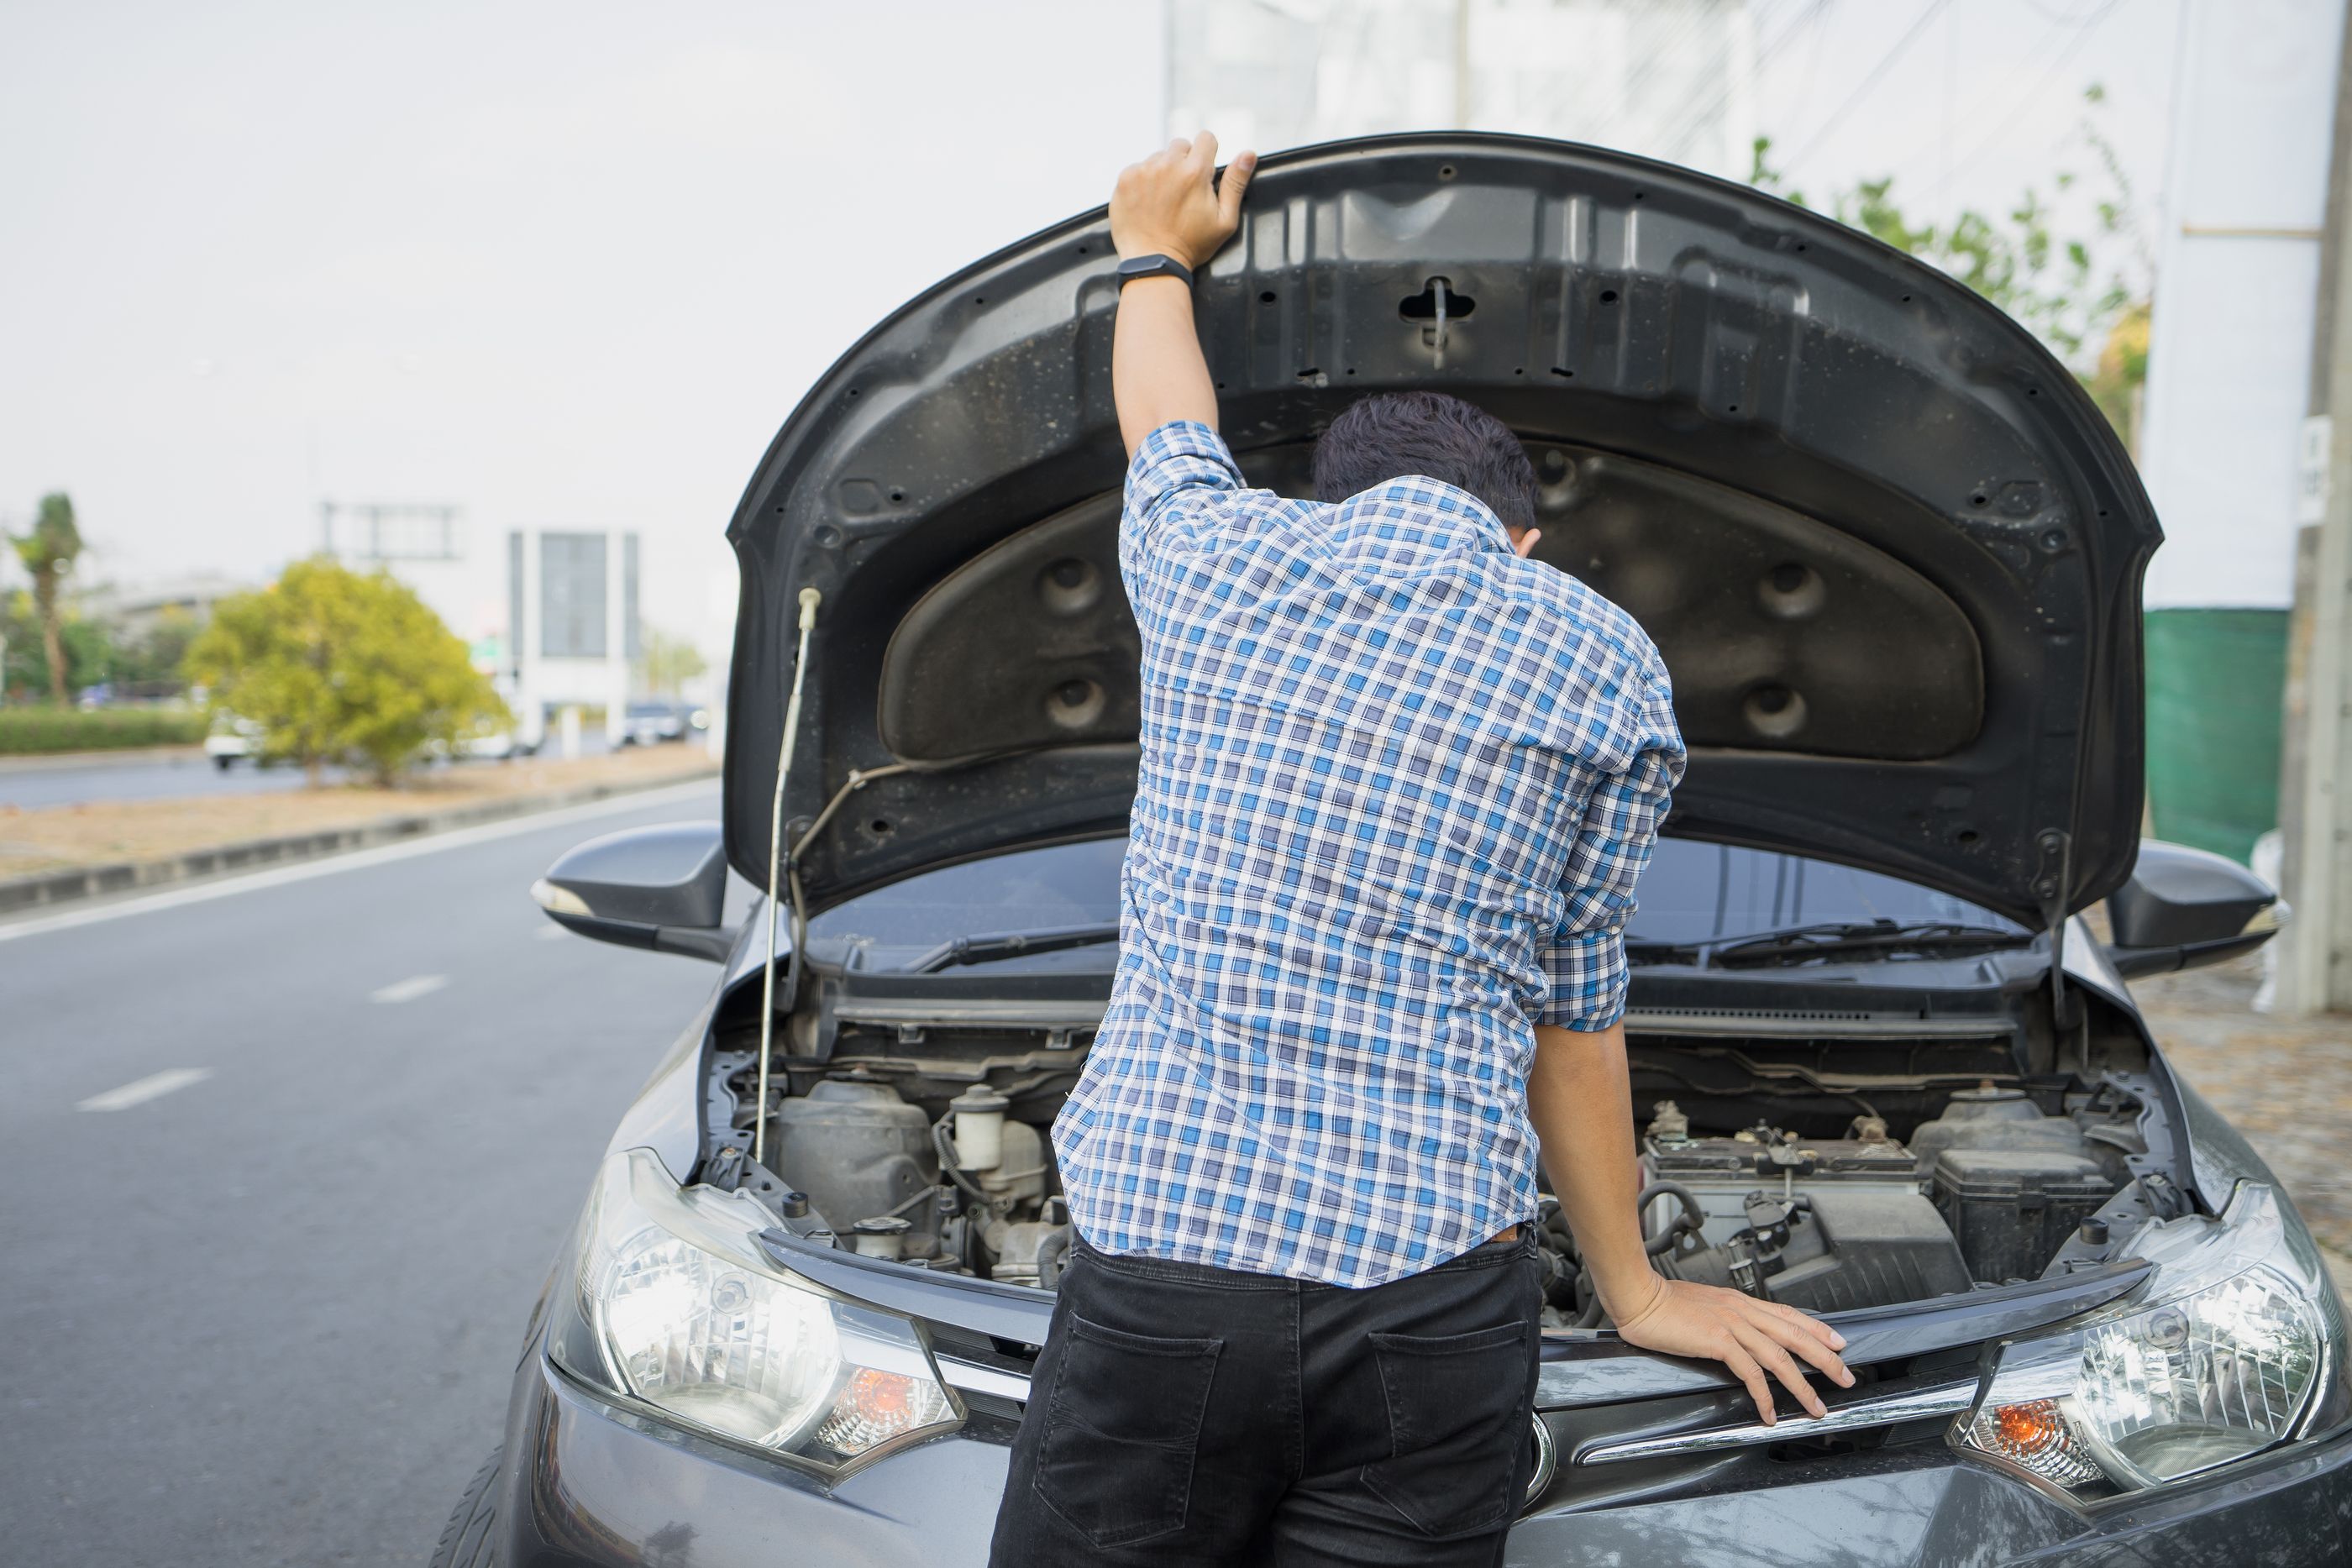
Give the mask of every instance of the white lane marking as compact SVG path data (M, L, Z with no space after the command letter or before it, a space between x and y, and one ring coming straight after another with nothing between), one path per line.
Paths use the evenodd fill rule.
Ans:
M415 1000L441 989L448 984L448 976L440 974L426 974L414 977L379 988L369 995L371 1001L377 1004L394 1005Z
M716 779L701 779L662 789L629 793L583 804L419 838L374 849L352 852L282 867L257 872L0 925L0 942L195 904L497 840L547 827L671 803L710 789Z
M211 1077L210 1068L180 1068L160 1071L110 1091L79 1101L77 1109L83 1112L109 1113L125 1110L173 1092Z

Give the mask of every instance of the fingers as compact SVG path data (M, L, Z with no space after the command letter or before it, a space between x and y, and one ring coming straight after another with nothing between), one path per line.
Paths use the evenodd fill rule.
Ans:
M1190 139L1180 137L1171 139L1165 150L1165 154L1170 161L1181 162L1187 159L1191 152L1192 144Z
M1255 172L1257 160L1255 152L1245 151L1236 155L1227 166L1218 187L1218 199L1221 220L1229 229L1237 225L1244 193Z
M1808 1414L1817 1418L1825 1414L1825 1406L1790 1353L1754 1322L1743 1323L1733 1332L1741 1344L1759 1364L1784 1385Z
M1759 1417L1766 1426L1775 1425L1777 1418L1769 1385L1760 1366L1741 1346L1736 1338L1727 1332L1716 1353L1717 1356L1745 1386L1759 1411Z
M1204 129L1191 140L1188 161L1195 173L1204 180L1214 168L1218 143L1213 133Z
M1799 1328L1832 1350L1843 1350L1846 1342L1843 1335L1821 1320L1801 1310L1780 1303L1760 1303L1773 1315Z
M1753 1309L1758 1328L1841 1385L1853 1386L1853 1376L1835 1352L1844 1343L1843 1337L1811 1315L1778 1303L1755 1302Z

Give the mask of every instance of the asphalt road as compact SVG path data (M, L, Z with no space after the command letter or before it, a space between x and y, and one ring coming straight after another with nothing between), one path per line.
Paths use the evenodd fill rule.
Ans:
M299 789L306 782L302 770L295 768L261 768L243 763L223 772L203 754L174 753L49 764L47 758L0 767L0 804L29 809L100 800L122 800Z
M527 899L527 884L571 843L627 825L716 816L717 785L703 784L324 862L134 903L85 925L0 927L0 1560L34 1564L420 1564L498 1430L528 1311L619 1113L717 976L712 965L593 943L558 932Z

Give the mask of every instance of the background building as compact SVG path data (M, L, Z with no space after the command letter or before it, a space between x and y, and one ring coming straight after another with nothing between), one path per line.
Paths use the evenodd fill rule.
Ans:
M517 528L507 535L505 570L509 651L499 672L528 745L539 743L550 716L569 706L604 706L609 710L608 731L631 696L631 670L641 651L639 538L635 531Z
M2295 562L2300 499L2301 431L2310 402L2330 147L2321 133L2334 114L2343 12L2342 0L2184 0L2169 167L2157 250L2158 298L2152 318L2140 467L2167 533L2146 581L2149 800L2154 834L2245 859L2278 819L2282 689Z

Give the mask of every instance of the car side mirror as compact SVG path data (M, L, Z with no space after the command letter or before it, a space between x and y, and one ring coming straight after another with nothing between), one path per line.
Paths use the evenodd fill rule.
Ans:
M728 870L720 826L714 821L635 828L593 840L568 851L531 888L532 896L551 919L573 932L600 940L725 962L734 945L734 932L721 926Z
M2112 934L2106 955L2125 977L2179 970L2220 962L2257 948L2281 928L2290 913L2273 887L2246 868L2221 855L2170 842L2143 840L2133 876L2107 900Z

